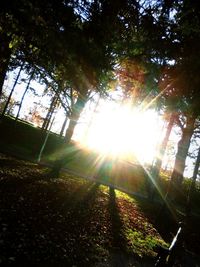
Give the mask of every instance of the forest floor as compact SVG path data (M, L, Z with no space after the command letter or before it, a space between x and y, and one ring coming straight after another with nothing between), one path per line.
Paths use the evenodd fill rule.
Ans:
M158 221L158 208L145 200L134 198L112 188L95 183L71 174L63 173L59 179L49 178L49 169L33 163L0 154L0 225L1 229L0 236L0 266L94 266L98 267L123 266L147 267L153 266L156 246L160 244L165 245L163 238L171 240L172 234L169 223L166 219ZM187 258L184 266L198 266L196 256L194 256L188 265ZM159 225L154 222L159 221Z

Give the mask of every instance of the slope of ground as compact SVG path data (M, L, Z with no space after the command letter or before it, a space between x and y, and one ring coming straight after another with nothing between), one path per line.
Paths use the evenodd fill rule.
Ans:
M0 250L1 252L0 261L3 266L95 266L152 266L152 257L155 256L154 248L156 244L163 243L161 237L138 207L133 199L124 194L110 188L67 174L63 174L60 179L50 179L48 176L48 169L26 161L19 160L0 154L0 207L1 211L0 220L1 229L0 240Z

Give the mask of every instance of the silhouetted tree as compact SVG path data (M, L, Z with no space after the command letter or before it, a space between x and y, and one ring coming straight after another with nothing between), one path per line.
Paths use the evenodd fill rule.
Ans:
M16 86L19 80L21 73L23 69L23 65L25 64L22 64L17 75L14 83L9 95L3 110L1 116L2 118L5 114L11 99Z
M15 118L15 122L17 122L17 120L18 120L22 105L26 94L30 87L30 84L32 80L34 75L34 71L31 72L33 73L31 73L29 78L28 81L27 85L21 98L18 109L17 114Z

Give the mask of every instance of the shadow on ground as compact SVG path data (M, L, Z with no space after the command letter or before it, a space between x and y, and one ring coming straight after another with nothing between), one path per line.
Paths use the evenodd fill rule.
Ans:
M119 202L114 189L105 187L68 174L63 175L61 179L49 179L46 168L40 167L33 163L0 156L0 207L1 211L0 220L1 229L0 240L0 252L1 250L0 263L3 266L95 266L99 267L103 266L108 267L127 266L152 266L150 261L145 262L140 260L132 253L126 251L127 244L127 240L124 234L124 224L119 206Z
M179 227L179 223L183 222L184 239L180 262L173 266L192 267L196 267L200 266L200 260L199 253L200 245L199 247L200 234L199 225L200 221L200 217L194 215L186 219L183 213L176 209L172 203L170 208L164 203L159 203L151 202L147 199L136 198L134 197L138 206L145 215L146 218L150 221L153 226L159 233L164 240L170 244L172 241Z

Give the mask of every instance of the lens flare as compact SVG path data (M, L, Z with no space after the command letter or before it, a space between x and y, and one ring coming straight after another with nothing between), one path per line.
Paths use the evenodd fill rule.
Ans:
M160 126L158 122L158 114L152 110L147 110L143 112L133 108L129 105L121 105L121 106L108 103L104 103L99 112L93 115L93 118L89 128L86 136L79 138L83 144L100 153L114 157L117 157L132 161L134 157L138 158L140 162L147 163L152 162L156 152L156 146L161 134Z

